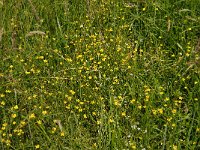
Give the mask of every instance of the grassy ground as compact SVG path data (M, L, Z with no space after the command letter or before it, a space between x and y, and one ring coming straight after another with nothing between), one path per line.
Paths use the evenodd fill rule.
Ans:
M200 35L200 4L199 0L118 0L47 0L43 1L35 0L0 0L1 13L0 32L0 143L0 149L70 149L74 150L79 149L87 150L92 149L117 149L158 150L200 149Z

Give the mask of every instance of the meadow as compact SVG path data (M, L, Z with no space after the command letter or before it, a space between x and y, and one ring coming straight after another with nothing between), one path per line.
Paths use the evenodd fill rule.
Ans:
M43 0L0 0L0 102L0 150L33 150L37 149L52 150L133 150L200 150L200 8L200 0Z

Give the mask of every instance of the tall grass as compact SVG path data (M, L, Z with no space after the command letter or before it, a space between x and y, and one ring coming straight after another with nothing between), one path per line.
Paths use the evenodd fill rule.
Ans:
M200 10L200 2L196 0L164 1L104 0L53 0L39 1L37 0L0 1L1 12L0 41L0 133L1 149L128 149L174 149L200 149L200 115L199 111L200 87L199 53Z

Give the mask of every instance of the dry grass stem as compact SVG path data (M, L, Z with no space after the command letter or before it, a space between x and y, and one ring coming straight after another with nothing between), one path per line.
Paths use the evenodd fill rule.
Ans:
M4 31L3 27L1 30L0 28L0 42L2 41L3 31L4 33L3 29Z
M54 122L58 125L61 132L63 131L63 128L60 120L55 120Z
M45 32L39 31L30 31L27 35L26 33L26 37L32 36L35 35L45 35Z
M200 52L200 39L199 37L197 44L195 48L195 53L196 53Z
M32 13L33 12L35 16L37 21L40 21L40 19L37 13L36 9L31 0L28 0L32 9Z
M13 30L11 38L12 44L12 48L15 49L17 48L16 41L17 33L18 32L14 31Z

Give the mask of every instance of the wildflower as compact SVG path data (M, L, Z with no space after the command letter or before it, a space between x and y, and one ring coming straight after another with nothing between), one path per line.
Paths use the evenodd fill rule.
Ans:
M120 106L121 105L119 101L118 100L114 100L114 105L116 106Z
M149 101L150 96L148 95L146 95L145 100L145 101Z
M68 91L73 95L76 93L72 90Z
M11 116L12 118L16 118L18 116L16 114L12 114Z
M142 109L142 106L140 105L137 107L140 109Z
M29 119L34 119L36 117L34 113L32 113L29 117Z
M169 97L167 97L163 100L165 101L169 101Z
M178 147L175 145L173 145L173 150L178 150Z
M5 97L5 94L0 94L1 99L2 98Z
M34 148L39 149L40 147L40 145L38 144L34 146L36 147Z
M168 120L166 121L170 122L172 119L172 117L170 117L166 119Z
M48 63L48 60L44 59L43 61L44 63Z
M142 10L143 11L147 10L146 9L145 6Z
M155 116L157 114L157 110L153 109L152 112Z
M11 93L11 90L7 90L4 92L8 93Z
M97 145L95 142L93 145L96 149Z
M41 125L42 123L41 119L40 121L39 119L37 122L38 125Z
M70 105L71 106L69 103L66 107L68 109L70 109Z
M60 133L61 136L65 136L65 133L63 132Z
M87 115L85 114L82 116L86 119L87 119Z
M200 128L196 128L196 132L200 132Z
M57 127L53 127L51 133L54 134L57 129L55 128Z
M110 123L113 123L114 121L111 117L109 120Z
M158 112L161 114L163 114L163 109L161 108L157 110L159 111Z
M20 124L22 126L23 126L27 123L25 121L21 121Z
M173 109L172 112L174 114L178 111L175 109Z
M97 120L97 123L98 125L102 123L101 122L100 120Z
M5 142L8 147L11 143L11 142L8 138Z
M134 142L132 143L130 143L131 149L135 150L136 148L137 150L136 143Z
M161 95L163 95L165 93L161 91L160 94Z
M121 114L123 117L126 116L126 112L122 112Z
M31 73L28 71L26 71L25 74L29 75Z
M145 88L145 93L147 93L151 91L151 90L148 86L144 86Z
M3 125L5 128L8 124L9 123L3 123Z
M38 96L35 94L34 93L33 98L36 98Z
M15 105L14 108L16 111L18 109L18 105Z
M174 123L173 122L172 127L175 127L177 125Z
M48 114L47 113L46 109L45 111L42 111L43 116L44 115Z

